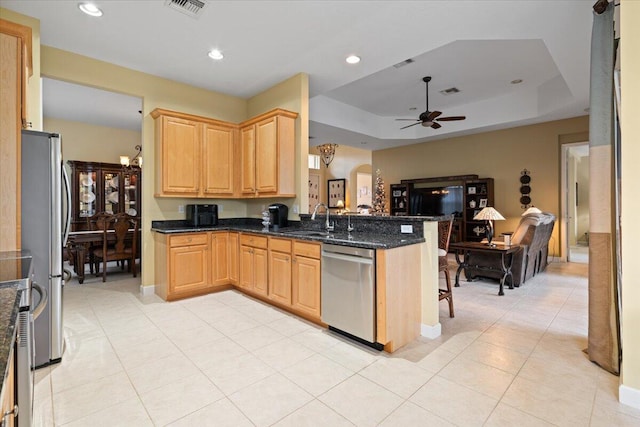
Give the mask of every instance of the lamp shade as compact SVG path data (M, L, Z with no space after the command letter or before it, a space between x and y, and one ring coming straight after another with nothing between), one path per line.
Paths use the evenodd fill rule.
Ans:
M492 207L484 207L478 214L474 216L473 220L505 220L505 218L496 210Z
M522 216L525 216L531 214L541 214L542 212L542 211L534 206L532 206L530 207L522 213Z
M344 208L344 202L342 200L338 200L336 204L336 207L341 209Z

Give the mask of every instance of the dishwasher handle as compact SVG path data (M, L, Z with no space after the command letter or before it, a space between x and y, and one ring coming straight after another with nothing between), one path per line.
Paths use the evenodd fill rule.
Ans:
M374 259L370 258L361 257L350 255L345 255L337 253L322 251L322 257L325 258L336 259L349 262L353 262L361 264L366 264L370 265L374 263Z

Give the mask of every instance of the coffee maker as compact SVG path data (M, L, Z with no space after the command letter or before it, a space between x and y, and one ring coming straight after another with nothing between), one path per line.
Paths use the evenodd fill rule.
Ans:
M288 226L288 206L279 203L275 203L268 206L269 215L270 219L270 224L272 225L273 229L277 231L279 228Z

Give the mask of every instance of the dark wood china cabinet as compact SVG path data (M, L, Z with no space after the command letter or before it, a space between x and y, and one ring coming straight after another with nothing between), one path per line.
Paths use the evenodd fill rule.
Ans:
M141 169L136 166L124 168L119 164L77 161L71 160L67 162L71 170L71 231L78 231L87 230L89 225L88 218L99 212L119 213L124 212L140 219L141 211Z

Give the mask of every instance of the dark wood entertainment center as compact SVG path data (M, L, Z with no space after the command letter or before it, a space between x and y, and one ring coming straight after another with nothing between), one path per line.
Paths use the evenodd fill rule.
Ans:
M481 178L477 175L450 176L400 180L400 184L391 184L390 188L391 200L390 212L392 216L424 216L454 213L455 218L450 242L479 241L485 237L485 226L484 221L474 221L473 218L477 212L486 206L494 206L494 178ZM450 195L447 207L450 211L429 212L437 207L429 206L429 198L442 200L442 195Z

